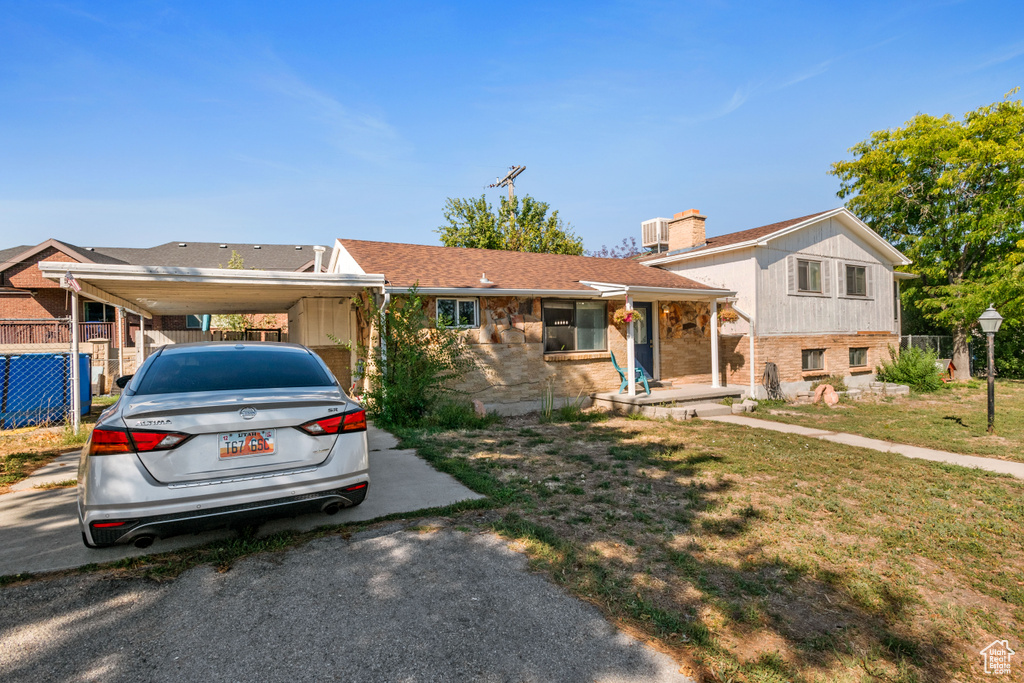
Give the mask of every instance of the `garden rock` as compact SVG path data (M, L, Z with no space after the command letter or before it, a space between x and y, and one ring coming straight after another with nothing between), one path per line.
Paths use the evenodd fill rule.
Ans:
M479 417L486 417L486 409L481 400L475 399L472 403L475 414Z

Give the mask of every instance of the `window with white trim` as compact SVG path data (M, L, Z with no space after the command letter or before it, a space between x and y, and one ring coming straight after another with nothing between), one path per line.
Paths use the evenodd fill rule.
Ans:
M202 321L200 316L196 315L186 315L186 329L202 329Z
M473 328L478 327L477 299L448 299L438 298L436 304L436 318L438 326L452 328Z
M802 371L819 371L824 370L825 349L804 349L802 352Z
M542 312L545 353L553 353L573 351L602 351L607 349L607 304L603 301L578 301L544 300L542 304Z
M112 322L116 321L116 312L115 307L100 302L88 301L83 302L83 322Z

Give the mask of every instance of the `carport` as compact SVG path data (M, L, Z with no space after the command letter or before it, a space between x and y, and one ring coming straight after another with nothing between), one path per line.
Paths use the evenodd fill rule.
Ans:
M60 283L72 295L72 388L74 429L79 429L80 413L78 402L81 379L78 370L78 296L120 308L140 317L143 334L146 319L152 319L154 315L254 314L287 312L302 320L290 334L293 341L309 346L329 341L328 334L341 339L349 338L352 329L350 300L366 289L383 291L385 280L384 275L323 273L94 264L42 261L38 265L43 277ZM139 346L140 362L144 360L145 344Z

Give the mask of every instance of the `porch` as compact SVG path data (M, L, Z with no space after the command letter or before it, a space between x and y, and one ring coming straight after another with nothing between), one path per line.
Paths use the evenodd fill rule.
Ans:
M716 413L727 414L731 413L731 408L720 403L723 399L731 398L737 401L743 399L746 389L742 387L716 387L698 384L686 384L678 386L652 388L650 394L639 392L634 395L614 391L594 393L590 395L593 407L624 414L641 413L652 416L661 416L659 411L644 410L652 408L662 408L667 409L664 416L687 417L682 414L673 414L672 409L682 409L687 413L695 411L700 415L707 415Z

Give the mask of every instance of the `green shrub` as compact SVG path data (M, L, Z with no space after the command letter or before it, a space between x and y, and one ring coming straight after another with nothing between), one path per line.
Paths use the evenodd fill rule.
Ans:
M364 358L368 387L362 397L368 413L379 426L386 428L419 426L438 407L450 402L454 392L450 387L450 383L461 376L473 364L459 329L444 327L432 321L425 310L423 301L414 285L406 296L393 299L385 310L382 321L371 297L366 293L356 302L357 310L368 319L379 321L378 326L383 344L370 348L360 345L360 355Z
M425 426L443 429L464 430L485 428L501 420L500 416L493 412L483 416L477 415L472 405L466 402L452 401L442 401L433 408L422 421Z
M831 385L835 391L846 391L848 388L845 382L845 377L838 375L830 375L813 382L810 387L810 390L813 391L822 385Z
M890 360L882 362L876 369L878 381L907 385L916 391L923 392L935 391L943 386L942 379L942 372L936 364L937 357L934 352L912 347L899 351L889 345Z

